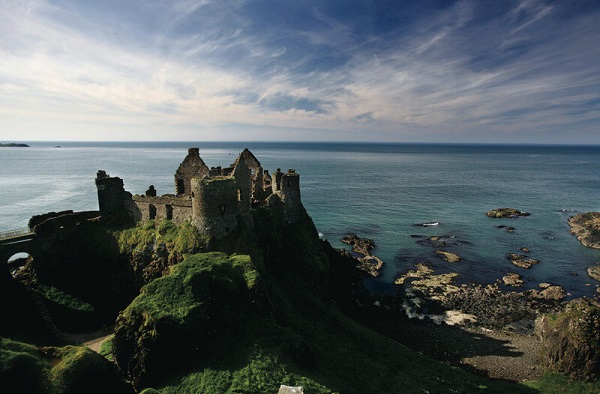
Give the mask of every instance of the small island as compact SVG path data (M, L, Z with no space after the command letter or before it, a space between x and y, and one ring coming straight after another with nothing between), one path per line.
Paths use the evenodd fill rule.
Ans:
M529 216L531 213L521 211L514 208L499 208L486 212L486 215L491 218L516 218L522 216Z
M30 147L29 145L20 143L0 143L0 147Z

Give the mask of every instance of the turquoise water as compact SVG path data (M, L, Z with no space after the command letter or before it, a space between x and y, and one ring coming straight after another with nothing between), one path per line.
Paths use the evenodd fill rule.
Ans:
M600 262L600 251L585 248L570 233L566 220L577 212L600 211L600 147L453 145L415 145L272 143L31 143L31 148L0 148L0 231L25 227L31 215L64 209L83 210L98 209L94 179L98 168L124 179L126 189L134 193L143 193L152 183L160 195L174 191L173 174L190 146L199 146L204 160L209 166L230 165L244 147L249 147L268 170L295 168L301 175L302 198L319 231L336 246L342 247L339 238L350 231L374 239L377 245L375 253L386 262L382 277L369 283L372 288L388 289L398 272L410 269L415 262L426 261L441 272L458 271L460 281L492 282L510 271L521 273L526 281L526 288L532 288L542 281L560 284L574 296L595 294L596 284L585 273L586 267ZM455 245L444 249L461 255L463 261L451 264L439 259L431 246L419 244L414 235L447 235ZM529 256L542 261L528 271L515 267L505 258L508 253L518 252L522 246L531 249ZM516 219L488 219L484 212L497 207L513 207L530 212L532 216ZM434 227L415 226L426 222L440 222ZM513 226L515 230L511 234L497 225Z

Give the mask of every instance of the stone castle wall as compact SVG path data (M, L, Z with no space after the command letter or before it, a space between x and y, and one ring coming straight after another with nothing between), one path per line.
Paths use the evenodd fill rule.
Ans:
M254 155L246 148L231 166L224 168L218 167L208 168L200 157L198 148L190 148L187 155L175 173L175 194L157 196L154 187L150 186L145 195L133 195L125 190L121 178L111 177L104 171L99 171L96 180L100 211L102 217L128 217L135 223L146 220L171 220L177 224L190 220L203 234L219 238L231 233L238 225L240 220L251 224L250 208L256 205L283 203L285 220L291 223L296 221L304 210L300 197L299 175L293 170L283 173L278 169L272 176L264 170Z
M156 197L140 195L133 195L132 200L136 209L130 211L136 216L134 218L136 222L155 219L162 220L172 220L176 225L192 219L192 199L185 197L178 197L174 195L165 195Z

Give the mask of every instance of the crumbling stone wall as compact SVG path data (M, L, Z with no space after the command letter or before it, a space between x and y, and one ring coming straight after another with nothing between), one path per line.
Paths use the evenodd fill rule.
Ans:
M237 187L236 198L238 202L238 210L241 212L247 212L249 209L252 202L252 184L251 171L245 161L244 157L240 155L235 164L233 175Z
M188 148L188 154L178 168L175 174L175 191L176 195L191 195L191 178L197 178L202 179L211 172L199 155L199 148Z
M174 195L166 195L155 197L140 195L135 195L132 199L139 213L139 217L138 221L153 219L162 220L172 220L176 225L192 219L192 202L191 198L185 197L178 197ZM151 214L151 206L155 209Z
M58 216L54 215L50 215L51 217L31 228L37 236L44 236L56 234L62 229L71 229L88 220L97 218L101 213L98 211L84 211L80 212L66 211L68 212Z
M74 214L73 210L64 210L66 211L53 212L49 212L44 214L36 215L31 218L28 223L28 228L32 229L43 222L49 219L61 216L68 214Z

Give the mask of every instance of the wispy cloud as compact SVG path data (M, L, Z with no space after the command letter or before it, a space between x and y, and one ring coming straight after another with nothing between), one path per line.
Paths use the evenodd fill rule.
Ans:
M365 140L524 141L560 141L573 142L574 130L582 142L599 142L600 106L600 49L596 43L600 38L600 6L582 9L575 5L532 0L497 2L465 0L443 9L426 2L403 8L385 8L380 4L346 6L342 11L332 3L216 1L123 2L17 1L0 1L0 37L0 130L0 139L198 139L233 139L264 138L265 132L286 131L268 139L337 139L346 132Z

